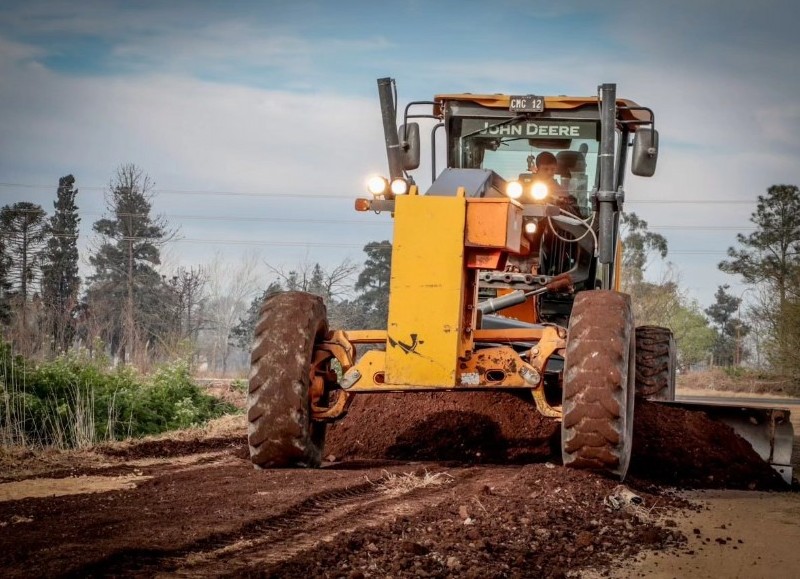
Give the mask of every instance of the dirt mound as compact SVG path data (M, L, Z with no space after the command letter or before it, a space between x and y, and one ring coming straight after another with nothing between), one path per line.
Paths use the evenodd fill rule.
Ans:
M169 439L163 439L140 441L131 441L123 445L101 446L97 448L96 452L108 456L128 460L147 458L161 458L183 456L193 454L226 450L239 451L244 445L246 449L246 439L243 435L239 437L228 436L224 437L204 438L200 437L185 440Z
M512 394L501 392L477 392L473 393L365 394L356 396L347 418L329 428L325 454L338 460L356 458L412 460L449 460L476 463L524 463L550 461L559 448L560 428L558 423L540 416L532 403Z
M517 395L501 392L476 392L472 393L369 394L357 395L347 418L329 428L325 454L338 460L357 459L447 460L473 463L505 463L560 462L560 424L539 415L532 403ZM643 402L637 403L634 426L634 442L630 476L639 481L689 488L782 489L787 487L778 475L727 425L712 421L703 413Z
M729 488L771 490L786 489L787 485L771 467L762 461L749 443L740 437L726 424L712 420L704 413L654 403L642 402L635 408L634 439L630 476L684 488Z

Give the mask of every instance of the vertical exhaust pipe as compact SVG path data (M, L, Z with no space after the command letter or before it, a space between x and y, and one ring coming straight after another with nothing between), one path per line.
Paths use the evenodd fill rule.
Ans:
M386 77L377 80L386 147L389 169L390 181L403 176L403 165L396 121L396 105L392 88L393 82L392 78Z

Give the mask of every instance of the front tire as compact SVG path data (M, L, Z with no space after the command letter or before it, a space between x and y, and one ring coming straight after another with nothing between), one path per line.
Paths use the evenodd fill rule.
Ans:
M579 293L575 299L569 323L563 378L562 460L565 466L597 470L624 479L630 461L633 419L635 347L634 325L629 295L607 290L594 290Z
M251 369L247 402L248 440L251 460L256 468L305 467L318 467L321 462L324 444L325 424L312 421L309 392L311 363L315 344L324 338L328 330L326 308L320 297L302 292L282 292L268 297L262 306L256 327L251 359Z

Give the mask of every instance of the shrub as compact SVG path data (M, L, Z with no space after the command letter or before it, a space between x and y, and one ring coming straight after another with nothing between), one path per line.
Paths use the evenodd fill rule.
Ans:
M0 344L0 440L5 445L83 447L102 441L147 435L199 424L237 409L206 394L193 382L186 362L178 362L162 366L148 380L126 365L110 370L106 359L92 359L84 354L68 354L50 362L35 365L13 354L8 344Z

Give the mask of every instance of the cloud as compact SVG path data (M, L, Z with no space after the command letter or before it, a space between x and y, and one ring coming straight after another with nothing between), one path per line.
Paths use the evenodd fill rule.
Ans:
M363 175L386 168L374 78L389 75L397 77L401 103L445 92L541 92L547 94L593 94L598 83L617 82L620 95L653 108L662 139L657 177L627 180L628 206L654 225L746 224L757 195L776 182L797 182L796 158L800 153L800 109L794 101L800 85L796 71L800 38L793 29L800 9L787 0L761 5L740 1L647 3L624 1L600 10L581 2L537 3L509 0L488 6L478 1L436 6L414 1L397 3L391 11L376 3L148 3L97 0L77 3L7 1L0 10L0 126L7 137L0 144L0 174L5 182L55 183L61 174L75 173L81 185L104 185L119 162L136 162L165 189L361 195ZM165 194L157 199L157 210L175 214L305 217L368 221L372 215L354 215L347 200L286 199ZM187 239L246 238L264 241L304 239L319 243L347 242L386 238L391 230L349 223L333 224L262 223L186 220L181 231ZM675 263L691 272L687 280L707 304L722 274L714 270L718 256L674 256ZM735 232L664 230L673 249L701 248L722 251L733 242ZM274 255L325 254L327 249L263 247ZM84 188L85 209L102 209L102 191ZM675 205L654 203L664 199L732 201L728 203ZM180 248L199 260L208 247L186 241ZM35 192L48 204L54 191ZM427 171L418 175L422 184L429 179Z

